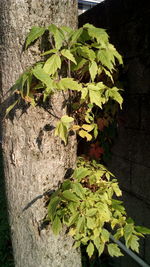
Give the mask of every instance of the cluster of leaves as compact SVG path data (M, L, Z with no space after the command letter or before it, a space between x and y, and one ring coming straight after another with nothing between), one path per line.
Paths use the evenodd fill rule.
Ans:
M85 24L82 28L75 30L63 26L59 28L52 24L47 27L33 27L29 33L26 40L26 49L47 32L49 48L41 53L41 61L36 63L21 75L12 88L12 92L18 95L16 102L7 109L7 113L22 99L26 102L34 106L38 105L40 100L45 101L54 93L62 91L66 92L67 98L66 105L68 113L61 118L57 123L55 130L55 136L59 136L63 141L65 145L67 144L68 134L70 130L76 131L80 137L88 141L94 140L94 144L91 153L97 156L104 153L96 141L99 134L109 123L109 118L96 116L109 102L117 103L122 107L123 98L120 93L122 91L114 85L113 75L116 69L117 64L122 64L122 58L113 45L109 43L108 35L104 29L97 28L89 24ZM104 166L93 161L91 163L80 158L76 168L71 178L64 181L58 190L52 194L48 207L48 220L51 221L54 234L58 234L61 230L62 226L66 225L69 233L75 240L74 246L78 247L82 244L87 246L87 252L90 258L96 248L100 256L106 247L110 256L121 256L122 254L117 244L110 241L110 234L112 231L114 239L124 238L127 247L132 249L138 252L138 244L139 236L143 236L144 233L149 233L149 230L145 228L135 227L133 221L127 220L126 213L121 201L112 197L114 196L118 197L122 195L117 182L113 176Z
M120 55L116 50L113 45L109 43L109 39L105 30L97 28L90 24L86 24L81 28L77 30L73 30L68 27L61 27L59 28L52 24L48 27L33 27L29 33L26 42L26 48L37 39L43 35L46 31L50 34L48 38L50 48L51 48L41 54L41 61L36 63L19 77L12 89L12 91L17 93L19 97L14 104L7 109L7 113L22 99L34 106L38 104L37 95L41 95L44 102L53 93L57 91L73 91L77 97L77 106L74 102L74 98L69 97L69 105L72 106L73 115L81 113L84 113L84 118L77 125L76 122L73 128L82 138L86 138L89 142L92 138L96 138L98 134L98 128L92 110L95 107L102 109L103 105L112 99L122 105L123 100L119 89L114 85L113 76L116 63L122 64L122 59ZM70 128L70 123L74 119L70 117L66 118L67 122L67 126L61 121L57 123L55 134L59 136L67 144L67 139L68 131ZM105 77L106 82L104 83L101 77Z
M150 229L134 226L133 220L129 219L127 221L126 213L121 201L112 196L120 197L121 193L117 181L111 173L102 165L95 162L85 162L84 158L79 158L76 168L71 178L64 181L58 190L52 194L48 207L48 219L51 221L54 234L59 234L62 228L62 225L66 225L68 229L68 234L72 236L75 240L74 247L76 248L82 245L82 244L87 246L86 250L90 258L93 254L95 249L97 249L100 256L106 248L110 256L121 256L122 254L117 244L111 242L110 235L113 231L113 237L117 240L123 237L125 241L126 246L137 252L139 251L139 243L138 245L139 236L143 236L143 233L150 233Z

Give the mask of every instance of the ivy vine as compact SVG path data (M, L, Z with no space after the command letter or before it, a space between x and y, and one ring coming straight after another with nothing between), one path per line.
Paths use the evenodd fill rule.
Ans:
M12 88L12 93L17 95L17 100L6 110L7 115L22 99L26 102L34 106L38 105L41 100L45 103L55 92L62 91L68 93L67 104L67 114L58 119L55 129L55 136L59 136L66 146L68 141L68 135L70 131L74 131L87 142L92 142L94 152L97 148L98 144L97 139L100 134L101 130L111 122L111 118L108 111L111 107L113 115L116 111L116 107L118 104L122 107L123 99L121 94L122 90L117 87L114 78L119 65L123 64L121 56L110 42L106 30L97 28L90 24L86 24L81 28L74 30L68 27L63 26L58 28L56 25L52 24L47 27L33 27L29 33L26 40L26 49L47 32L49 48L41 53L41 61L36 63L23 73L16 82ZM87 246L87 252L90 258L96 249L100 256L106 247L110 256L121 256L122 254L117 244L110 241L110 233L117 240L124 237L126 246L137 252L139 251L139 237L145 234L150 234L150 230L144 227L135 226L132 219L127 219L126 211L121 201L118 199L122 194L116 178L98 160L101 153L99 148L95 157L96 161L89 158L79 157L77 163L76 168L70 178L64 180L57 190L51 195L48 206L47 216L46 220L50 221L54 234L59 234L63 226L67 226L67 233L75 239L74 247L78 247L83 244Z

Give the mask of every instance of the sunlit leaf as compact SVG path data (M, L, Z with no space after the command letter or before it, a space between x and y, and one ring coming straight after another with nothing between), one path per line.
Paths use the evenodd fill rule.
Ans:
M70 51L69 49L63 49L62 51L61 49L61 54L66 58L73 62L73 63L77 64L77 63L73 55Z
M107 246L109 255L112 257L116 256L115 257L123 256L123 255L120 250L117 244L108 244Z
M33 26L28 35L26 41L26 48L33 42L37 39L43 35L46 29L46 28L43 27Z
M47 74L51 75L55 74L57 70L61 68L61 60L59 55L55 54L53 55L49 58L48 58L43 67L43 69Z

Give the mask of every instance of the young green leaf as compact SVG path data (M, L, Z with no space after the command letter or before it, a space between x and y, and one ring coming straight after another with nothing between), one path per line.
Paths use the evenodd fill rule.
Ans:
M82 33L83 29L84 28L79 28L78 30L74 31L72 35L71 36L70 40L72 44L77 42L77 41Z
M46 29L47 28L43 27L33 26L30 31L27 37L26 42L26 48L33 42L37 39L43 35Z
M78 168L76 168L73 174L73 178L77 179L79 182L84 178L88 176L91 172L91 170L90 172L88 168L80 167Z
M43 69L46 73L50 75L54 75L56 73L57 69L60 69L61 67L61 60L59 55L55 54L53 55L49 58L48 58L43 67Z
M44 84L49 88L53 89L54 87L54 83L53 81L49 76L43 69L41 66L38 65L34 67L32 71L33 75Z
M150 234L150 229L146 227L140 226L135 226L135 230L140 233L145 234Z
M56 196L57 197L52 198L49 203L48 206L48 215L51 220L53 219L56 214L56 210L58 205L60 201L60 197Z
M61 29L57 28L57 26L53 24L51 24L48 28L48 29L53 36L55 41L55 45L56 49L57 49L59 50L62 46L65 39L63 32L62 33Z
M52 230L55 235L58 235L62 228L62 224L58 216L56 214L56 216L53 222L52 223Z
M110 88L106 91L106 95L111 98L113 99L120 104L121 109L122 107L123 99L120 93L118 91L120 90L116 87L112 87L114 88Z
M69 190L65 190L62 194L62 196L66 199L70 201L77 202L79 201L79 198L73 193Z
M97 63L94 61L93 61L89 63L89 70L92 81L94 81L97 74L98 68Z
M69 49L63 49L62 51L61 49L61 54L66 58L71 61L75 64L77 64L77 63L72 53L71 53Z

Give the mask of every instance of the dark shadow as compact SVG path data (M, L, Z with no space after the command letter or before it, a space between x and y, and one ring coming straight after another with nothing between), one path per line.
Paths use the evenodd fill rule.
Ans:
M5 186L3 168L3 166L2 149L0 144L0 266L7 267L14 267L13 252L12 247L10 234L10 230L8 218L7 208L7 204L5 192Z

